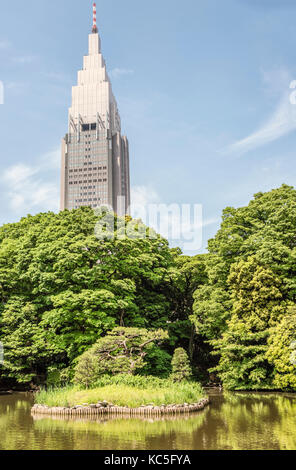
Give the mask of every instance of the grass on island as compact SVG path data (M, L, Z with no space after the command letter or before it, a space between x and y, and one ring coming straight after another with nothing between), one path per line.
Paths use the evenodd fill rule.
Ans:
M93 388L87 389L83 389L78 386L69 386L62 388L43 390L37 393L35 403L45 405L52 407L66 407L85 404L95 404L100 401L105 401L119 406L138 407L142 405L152 405L157 406L173 404L193 403L197 402L206 396L200 384L192 382L174 383L169 380L158 379L151 377L130 377L119 376L105 378L99 381Z

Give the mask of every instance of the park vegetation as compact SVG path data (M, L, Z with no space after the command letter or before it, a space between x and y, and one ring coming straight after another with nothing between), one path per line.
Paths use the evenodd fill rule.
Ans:
M45 385L54 393L59 393L51 387L65 387L70 394L89 393L105 381L121 377L121 387L133 389L134 385L124 383L123 377L144 380L151 393L165 388L153 386L152 380L161 381L175 393L174 387L195 387L197 382L222 382L224 387L231 390L296 390L296 189L285 185L269 192L256 194L247 206L238 208L228 207L223 212L221 225L215 237L208 242L208 253L195 256L184 256L179 249L171 249L165 239L157 234L144 238L142 234L152 232L139 221L128 218L116 218L116 237L110 237L107 226L105 237L99 240L94 232L99 216L90 208L28 216L13 224L7 224L0 228L0 339L5 349L5 362L0 368L0 384L19 385L26 387ZM125 221L133 226L133 237L121 237ZM149 403L167 402L161 394L149 399ZM120 383L106 383L103 387L116 388Z
M51 407L68 407L80 405L94 404L108 400L108 402L118 406L127 406L133 408L150 405L157 406L177 404L193 404L206 397L201 385L197 382L173 382L169 379L162 379L151 376L131 376L124 374L109 376L101 376L89 389L82 386L72 385L59 388L50 388L46 390L41 390L36 396L37 403Z

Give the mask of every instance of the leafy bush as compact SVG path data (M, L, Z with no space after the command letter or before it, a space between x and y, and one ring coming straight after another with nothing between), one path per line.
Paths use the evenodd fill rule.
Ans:
M171 379L175 382L179 382L183 381L188 380L192 377L192 371L190 363L188 356L186 352L183 348L178 348L177 350L176 348L172 361L172 370Z
M47 372L47 376L46 383L47 387L51 387L66 386L66 385L71 383L73 379L74 374L73 367L63 368L57 366L53 366L48 368Z
M145 376L154 376L162 378L168 378L170 374L171 370L171 364L172 356L168 352L161 348L156 345L152 345L147 351L147 355L145 357L145 364L143 368L138 370L138 374Z

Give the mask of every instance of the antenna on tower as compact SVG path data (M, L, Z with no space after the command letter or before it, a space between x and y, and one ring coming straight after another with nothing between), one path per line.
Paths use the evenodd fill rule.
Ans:
M98 33L98 30L96 20L96 3L93 3L93 22L92 33Z

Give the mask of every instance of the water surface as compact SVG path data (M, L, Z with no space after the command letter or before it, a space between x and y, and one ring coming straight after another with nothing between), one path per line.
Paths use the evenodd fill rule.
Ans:
M292 394L240 393L227 393L211 392L211 405L203 411L184 417L157 419L122 419L118 418L98 419L80 419L74 418L66 419L31 416L30 411L34 398L29 394L17 394L0 396L0 450L184 450L269 449L296 450L296 396Z

